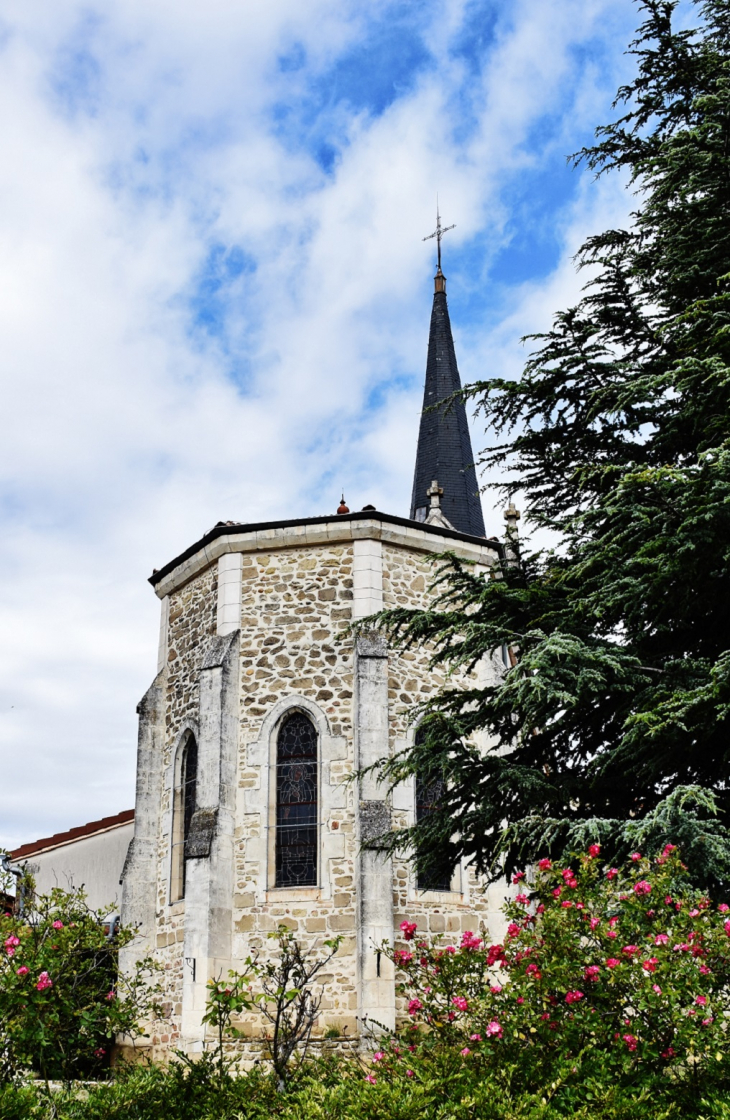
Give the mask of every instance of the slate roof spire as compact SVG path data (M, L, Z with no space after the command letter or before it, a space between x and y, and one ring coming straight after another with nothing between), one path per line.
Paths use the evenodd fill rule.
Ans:
M446 296L446 279L441 270L440 241L443 231L437 214L437 231L431 235L437 238L439 253L429 337L423 409L419 432L410 516L415 521L426 521L429 510L428 491L435 479L443 492L440 507L444 515L457 531L477 536L486 536L472 449L465 408L462 401L430 411L430 407L444 401L461 388L451 329Z

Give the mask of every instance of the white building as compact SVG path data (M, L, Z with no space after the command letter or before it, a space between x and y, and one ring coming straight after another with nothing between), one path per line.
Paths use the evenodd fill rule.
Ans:
M120 884L125 861L134 830L134 810L128 810L21 846L10 853L11 866L17 869L26 867L34 876L38 893L49 893L53 887L60 887L66 890L84 888L89 906L95 910L119 905L121 894Z

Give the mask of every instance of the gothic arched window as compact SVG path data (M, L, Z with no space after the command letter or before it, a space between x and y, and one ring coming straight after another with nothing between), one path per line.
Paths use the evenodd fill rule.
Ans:
M176 776L173 805L173 818L171 864L171 883L170 900L175 901L185 897L186 846L190 833L190 828L196 805L196 791L198 760L197 742L192 732L188 732L180 753Z
M446 786L442 776L416 774L416 795L415 799L416 823L422 823L438 808L445 792ZM424 861L416 852L417 888L423 890L450 891L451 887L451 877L449 873L429 866L424 866ZM416 732L415 744L419 745L423 743L425 735L421 727Z
M276 858L275 887L317 886L318 873L317 860L318 838L318 798L317 733L310 719L301 712L294 712L280 725L277 740L276 791Z

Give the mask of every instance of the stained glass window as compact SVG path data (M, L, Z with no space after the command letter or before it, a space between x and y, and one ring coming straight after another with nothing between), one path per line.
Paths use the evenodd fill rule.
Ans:
M317 733L311 721L301 712L295 712L286 719L279 731L277 743L276 852L276 876L275 883L276 887L313 886L317 884L318 815L317 762Z
M198 761L198 748L194 735L190 732L183 747L174 793L171 882L171 901L182 899L185 893L185 849L196 804L196 792Z
M442 776L416 774L416 822L421 823L438 808L446 789L445 783ZM423 865L423 860L416 854L417 877L417 886L419 890L428 890L447 891L451 889L451 875L444 871ZM416 744L423 743L424 733L419 728L416 733Z

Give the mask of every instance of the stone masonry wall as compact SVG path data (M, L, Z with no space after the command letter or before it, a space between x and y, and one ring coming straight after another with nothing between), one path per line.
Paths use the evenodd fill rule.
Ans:
M170 595L166 668L164 718L165 722L165 770L159 842L156 950L157 960L163 966L161 999L167 1018L153 1025L152 1050L155 1054L179 1043L183 960L184 902L168 904L170 881L170 848L174 753L181 732L187 721L197 722L199 699L199 675L207 646L216 629L217 569L213 566Z
M394 922L396 934L403 920L416 921L420 931L443 936L445 945L457 941L465 930L483 930L486 937L499 940L505 926L499 909L507 892L506 884L498 884L485 890L469 868L457 868L450 892L418 892L413 868L403 859L394 863ZM445 684L445 674L429 669L429 650L423 648L389 655L390 751L394 752L402 749L413 738L414 728L409 719L415 705L430 697ZM385 545L383 549L383 598L385 608L424 606L430 596L428 589L437 569L433 559L418 552ZM402 827L413 823L415 815L415 788L412 782L394 794L394 825ZM458 677L451 680L450 684L458 684Z
M240 798L234 925L234 958L241 962L252 950L268 956L274 947L266 935L282 923L295 932L302 945L315 948L332 936L341 935L344 942L323 979L327 992L322 1006L324 1023L354 1031L355 983L354 792L347 780L353 768L352 706L353 692L352 641L337 642L346 632L352 616L352 547L320 545L244 556L241 637L241 686ZM323 756L321 766L320 810L321 830L321 889L274 889L272 880L273 768L275 757L273 734L262 741L262 720L294 695L314 703L326 719L329 736L320 729ZM337 747L328 749L324 739L340 740ZM256 1034L261 1025L253 1020L247 1026Z
M354 766L353 719L353 643L347 632L352 617L353 551L351 543L322 543L242 555L241 661L238 791L236 818L233 968L243 969L245 959L252 951L265 958L275 950L267 935L283 922L305 946L315 948L336 934L344 940L323 981L325 988L319 1030L332 1026L356 1034L356 896L355 787L349 779ZM216 563L170 596L165 702L165 778L159 842L157 952L162 967L167 1019L154 1026L153 1053L159 1056L179 1042L183 967L182 949L185 902L168 904L173 752L187 721L197 721L199 676L206 646L216 631ZM272 886L274 729L292 697L306 708L318 726L321 741L320 826L320 887L288 890ZM420 929L457 938L463 930L484 928L497 937L502 927L497 909L506 890L494 888L484 894L470 871L460 869L451 892L417 892L413 874L406 861L394 865L395 934L402 920L416 921ZM445 683L442 675L429 671L426 649L389 655L389 750L400 750L414 733L408 717L412 707ZM383 543L383 606L420 606L426 603L435 565L425 553ZM393 804L395 825L410 823L414 815L413 787L396 790ZM250 1037L250 1056L256 1052L261 1020L250 1018L238 1024Z

